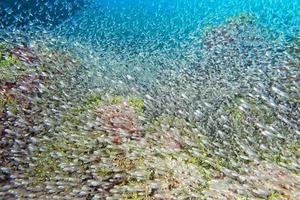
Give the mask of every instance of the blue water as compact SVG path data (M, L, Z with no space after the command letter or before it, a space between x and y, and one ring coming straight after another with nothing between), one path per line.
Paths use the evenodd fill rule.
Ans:
M69 36L82 36L82 39L87 39L94 42L108 41L114 44L119 43L129 45L136 42L146 41L151 42L155 41L162 45L172 41L176 42L188 39L192 35L196 33L208 25L215 25L221 23L228 17L237 15L241 13L251 13L256 15L258 24L278 34L282 34L287 37L292 37L299 32L300 16L300 1L274 0L246 0L242 1L236 0L229 1L221 0L211 0L207 1L191 0L176 0L167 1L163 0L149 1L128 1L123 0L119 1L108 1L96 1L90 10L85 10L77 16L80 19L75 18L72 22L72 28L65 24L62 27Z
M291 1L285 0L233 0L229 1L223 0L206 0L202 1L198 0L156 0L152 1L148 0L82 0L78 0L70 2L56 1L44 1L41 3L35 0L31 0L32 4L32 8L25 2L22 3L16 2L9 7L4 2L0 3L2 8L0 24L6 25L3 28L13 29L14 26L20 29L20 25L24 26L26 30L33 27L39 21L44 21L43 26L34 29L44 31L50 28L56 35L75 38L79 41L89 42L95 46L102 47L107 46L120 49L125 48L138 51L139 46L148 45L150 50L163 47L170 48L177 47L182 43L190 43L190 41L201 34L201 30L207 26L219 24L223 22L229 17L238 15L241 13L249 13L254 14L257 18L258 25L262 26L274 33L289 39L293 37L299 32L300 16L300 0ZM67 17L67 21L62 23Z

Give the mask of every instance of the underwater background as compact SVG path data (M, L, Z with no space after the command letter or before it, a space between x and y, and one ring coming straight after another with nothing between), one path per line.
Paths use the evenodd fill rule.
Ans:
M1 0L0 8L0 199L208 199L240 200L245 199L300 199L300 31L300 0L81 0L23 0L9 1Z

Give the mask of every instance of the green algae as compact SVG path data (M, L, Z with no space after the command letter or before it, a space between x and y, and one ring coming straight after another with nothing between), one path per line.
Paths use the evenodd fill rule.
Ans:
M111 102L113 104L120 104L122 101L122 97L120 96L113 96Z
M105 178L107 176L112 174L113 173L112 169L108 168L107 168L102 167L98 169L97 172L97 173L100 177Z
M101 97L98 95L91 95L87 97L87 99L86 104L90 105L95 104L96 106L100 105L101 101Z
M280 193L277 191L273 191L267 196L267 200L277 200L282 199L279 197L281 197Z
M5 58L2 57L0 61L0 68L8 68L13 65L18 63L19 62L16 56L12 55L9 53L5 53ZM1 55L4 53L0 52Z
M124 195L123 194L122 200L144 200L151 199L146 197L142 197L136 192L130 192L132 193L128 193Z
M87 96L83 101L78 104L80 105L78 105L73 108L72 108L70 112L75 113L83 113L89 110L93 110L91 109L98 107L101 103L101 97L98 95L89 95L91 96Z
M26 68L21 63L16 56L10 53L8 49L8 46L4 44L0 45L0 83L4 84L6 81L15 82L18 78L18 77L22 75Z
M105 101L105 104L108 105L118 105L122 103L125 103L130 106L133 107L136 113L143 113L144 111L144 107L145 105L143 100L140 99L142 98L131 96L126 96L124 97L119 95L115 95L115 96L108 97L108 100Z
M12 68L12 67L16 65L19 65L19 62L16 57L8 53L7 52L5 58L0 58L0 71L1 69L0 78L1 82L11 81L15 81L17 79L18 75L17 72L16 74ZM0 52L0 55L2 55L2 52Z
M134 107L135 108L135 112L139 113L144 112L143 108L145 105L143 101L137 98L131 97L127 97L127 101L129 105Z
M0 46L0 69L2 70L6 68L6 69L12 66L13 65L18 64L19 62L19 61L16 56L11 54L9 51L9 46L7 44L1 43Z

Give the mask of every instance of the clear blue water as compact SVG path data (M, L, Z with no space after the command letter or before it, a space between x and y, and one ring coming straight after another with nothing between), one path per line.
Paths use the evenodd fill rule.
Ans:
M283 34L288 37L292 37L298 33L300 16L299 11L300 5L300 1L269 0L264 1L260 0L255 0L237 1L239 0L225 1L220 0L212 1L199 1L195 0L187 1L183 0L165 1L161 0L153 1L125 1L99 1L94 4L90 10L84 10L84 15L78 14L79 19L75 19L72 25L73 31L68 30L69 26L63 25L65 32L71 36L82 35L84 39L99 41L112 40L113 44L123 43L129 45L135 42L148 41L155 41L162 45L175 40L176 42L188 39L189 36L209 25L215 25L221 23L228 17L237 15L240 13L252 13L256 15L258 19L258 24L278 34Z
M300 4L299 0L292 1L278 0L246 0L242 1L234 0L229 1L221 0L209 0L201 1L193 0L189 1L185 0L176 0L166 1L162 0L150 1L137 1L139 0L127 1L123 0L119 1L111 0L88 1L90 6L84 6L83 1L76 0L72 3L55 1L54 3L45 1L38 3L32 0L32 8L38 6L41 10L36 9L33 11L28 3L24 6L17 6L25 4L16 2L7 8L6 2L2 2L2 24L9 23L8 27L19 26L18 20L35 22L35 17L39 20L44 20L47 24L41 29L49 27L50 24L58 24L52 16L56 16L58 22L61 22L60 17L64 20L67 16L71 16L72 25L63 25L64 33L71 36L82 35L82 40L87 39L97 41L103 41L108 38L115 43L125 43L129 45L134 41L153 40L160 41L160 43L165 43L170 40L178 40L187 39L189 35L202 28L208 25L214 25L220 23L230 16L238 15L240 13L254 13L258 18L259 24L279 34L283 34L287 37L293 37L299 30L299 25L300 16L299 12ZM50 17L40 18L43 12ZM77 10L82 5L82 12ZM25 9L23 17L21 9ZM52 13L46 14L49 9ZM53 20L47 21L48 18ZM76 16L72 17L76 12Z

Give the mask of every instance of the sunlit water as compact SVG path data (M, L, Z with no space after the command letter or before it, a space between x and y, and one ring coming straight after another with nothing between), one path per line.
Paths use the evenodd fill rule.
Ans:
M299 37L300 21L300 1L274 0L151 0L33 1L0 2L1 81L0 122L1 139L0 174L0 199L189 199L274 199L278 198L297 199L300 195L300 146L299 142L300 130L300 41Z

